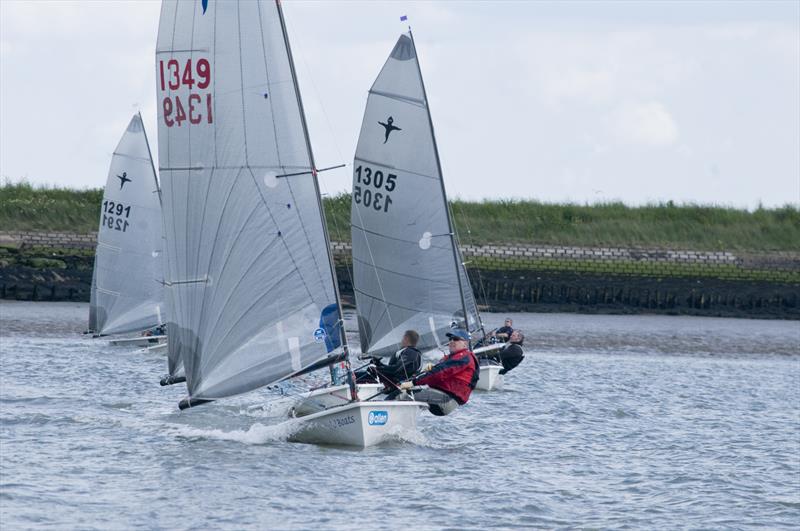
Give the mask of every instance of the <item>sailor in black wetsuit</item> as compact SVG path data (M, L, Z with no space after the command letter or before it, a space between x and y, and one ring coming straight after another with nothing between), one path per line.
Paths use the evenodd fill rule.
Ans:
M392 355L387 365L383 363L380 358L373 358L373 365L368 370L356 375L359 383L379 381L393 389L400 382L411 378L419 369L421 365L421 353L416 347L420 335L415 330L408 330L404 333L401 343L401 350Z
M505 374L513 369L521 363L524 358L522 347L524 336L519 330L514 330L511 335L507 344L501 349L486 356L500 363L504 366L499 372L499 374Z
M513 320L510 318L506 318L503 326L489 333L489 337L494 337L501 341L508 341L513 331L512 324L513 326Z

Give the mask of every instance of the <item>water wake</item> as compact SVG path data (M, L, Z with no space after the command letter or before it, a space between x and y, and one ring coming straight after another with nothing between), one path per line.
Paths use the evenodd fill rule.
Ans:
M247 429L227 431L216 428L201 428L186 426L178 426L174 427L177 437L208 439L236 442L249 445L262 445L272 442L285 441L301 428L300 422L293 418L278 424L270 425L255 423Z

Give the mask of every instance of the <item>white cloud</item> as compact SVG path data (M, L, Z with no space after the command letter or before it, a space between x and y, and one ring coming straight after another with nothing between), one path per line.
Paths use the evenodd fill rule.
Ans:
M678 138L678 128L673 118L664 106L658 102L650 102L646 103L630 103L624 104L617 108L613 114L611 129L616 138L622 142L654 147L662 147L674 144Z

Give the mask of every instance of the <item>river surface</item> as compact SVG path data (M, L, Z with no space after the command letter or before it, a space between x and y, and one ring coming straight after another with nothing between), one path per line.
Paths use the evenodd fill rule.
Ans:
M286 425L278 423L291 390L268 390L178 413L177 404L186 391L182 386L160 387L157 378L165 372L165 357L82 337L89 305L69 303L24 303L0 302L0 525L4 530L33 528L126 529L320 529L657 528L797 528L800 524L800 322L657 316L585 316L569 314L513 314L515 325L526 333L526 360L506 378L503 392L474 393L469 403L446 418L421 414L419 434L362 451L288 443ZM504 315L483 314L487 325L500 326Z

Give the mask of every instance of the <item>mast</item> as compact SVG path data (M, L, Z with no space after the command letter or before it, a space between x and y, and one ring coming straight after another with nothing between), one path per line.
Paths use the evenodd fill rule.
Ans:
M464 266L460 259L454 230L450 214L449 204L448 204L439 154L430 109L419 59L412 31L409 25L409 33L414 49L419 76L425 102L430 130L439 177L444 205L448 226L448 230L451 240L454 261L456 269L456 276L459 288L459 294L461 301L464 320L467 332L469 333L468 313L463 294L463 287L461 279L461 269Z
M297 79L296 71L280 0L275 0L287 53L296 97L300 112L301 122L311 168L311 174L316 194L321 220L329 266L335 295L339 325L340 341L346 355L348 370L348 380L353 400L357 400L357 394L355 386L355 380L349 362L349 348L344 327L344 322L338 285L332 254L330 247L330 241L325 214L318 183L316 166L311 145L304 109Z
M152 153L146 132L140 110L137 113L142 124L142 129L146 144L153 174L153 176L159 198L159 204L161 207L161 190L153 160ZM163 214L162 217L163 220Z

